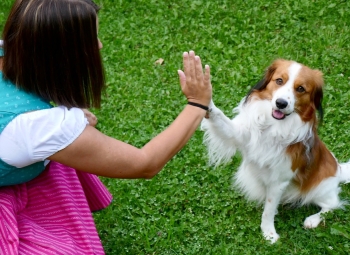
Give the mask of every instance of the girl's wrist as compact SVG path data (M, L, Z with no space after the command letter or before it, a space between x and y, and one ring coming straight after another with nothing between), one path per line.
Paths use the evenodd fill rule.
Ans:
M197 103L189 101L188 102L187 104L192 106L200 108L206 111L206 113L205 118L209 118L209 115L211 111L211 107L210 109L209 107L202 104Z

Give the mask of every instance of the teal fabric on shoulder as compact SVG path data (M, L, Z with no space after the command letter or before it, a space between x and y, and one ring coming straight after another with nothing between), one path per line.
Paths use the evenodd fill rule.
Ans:
M0 132L1 133L8 123L14 118L18 115L27 112L45 109L47 109L52 107L49 102L47 102L37 96L23 91L18 89L12 82L4 80L2 72L0 72Z
M51 108L50 103L43 100L37 96L30 94L18 89L14 84L4 79L1 71L0 74L0 135L5 127L17 116L23 113L33 111ZM44 162L38 162L22 168L18 168L10 165L0 159L0 186L5 186L23 183L31 180L40 174L45 169ZM0 56L3 56L3 51L0 47Z

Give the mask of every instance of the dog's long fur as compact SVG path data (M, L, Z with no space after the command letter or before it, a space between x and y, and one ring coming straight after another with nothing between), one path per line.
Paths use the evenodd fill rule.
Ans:
M318 117L322 118L323 77L320 71L311 69L296 62L279 59L273 62L266 72L264 77L247 95L234 110L235 117L231 120L211 102L212 109L209 119L203 119L202 128L205 132L204 141L208 148L210 164L217 165L228 162L238 149L242 155L242 162L234 177L234 186L239 188L249 200L254 200L260 203L264 203L264 210L262 215L261 228L266 239L275 242L279 237L274 226L274 218L279 203L292 203L300 205L313 203L321 207L321 211L306 218L304 222L304 228L315 228L322 221L321 214L344 205L337 195L340 191L339 183L350 181L350 164L338 164L335 158L320 139L317 134Z

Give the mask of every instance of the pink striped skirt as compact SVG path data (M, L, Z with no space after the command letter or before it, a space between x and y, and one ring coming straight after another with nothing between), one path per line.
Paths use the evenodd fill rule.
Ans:
M55 162L51 162L44 172L33 180L23 184L0 188L0 254L38 254L42 255L55 254L105 254L97 232L91 212L105 208L110 204L112 197L97 176L75 170Z

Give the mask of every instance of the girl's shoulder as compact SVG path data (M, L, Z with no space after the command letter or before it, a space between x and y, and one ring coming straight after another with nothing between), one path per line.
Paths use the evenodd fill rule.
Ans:
M18 167L23 167L36 162L42 161L49 157L58 151L63 149L73 142L84 130L88 124L83 111L78 108L73 108L69 109L65 107L61 106L48 109L36 111L19 115L8 124L3 130L0 137L0 156L7 164Z

